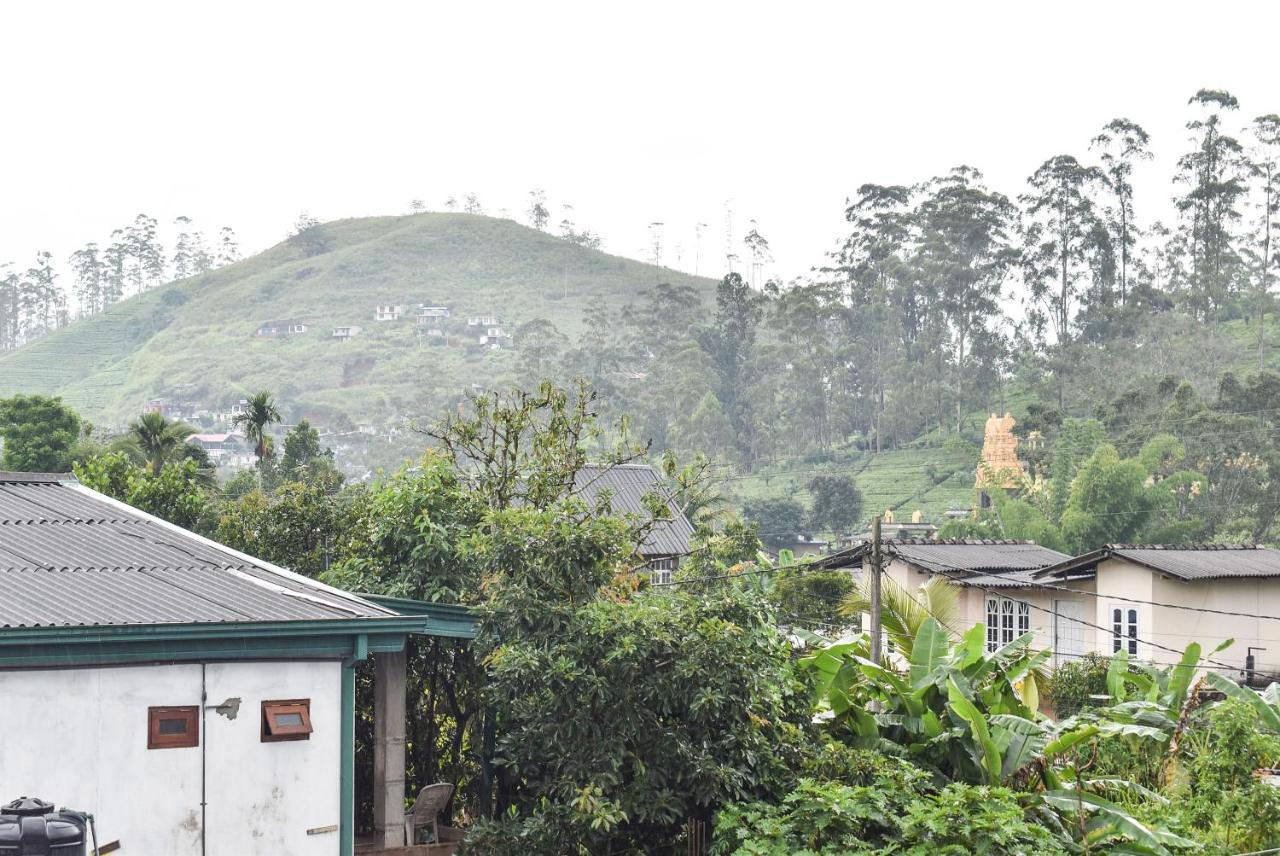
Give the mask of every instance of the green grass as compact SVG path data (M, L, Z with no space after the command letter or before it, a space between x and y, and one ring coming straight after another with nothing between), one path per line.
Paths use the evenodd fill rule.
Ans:
M308 258L296 241L288 241L234 265L150 291L0 358L0 396L18 392L60 394L88 418L107 427L124 425L151 398L192 401L217 409L261 388L275 392L291 420L305 416L322 425L375 423L430 416L446 400L473 383L489 385L510 379L515 355L419 345L411 316L388 324L373 321L378 304L437 304L449 306L454 315L443 325L450 336L467 337L466 315L498 314L509 333L530 318L547 318L572 339L582 330L584 312L594 304L620 308L658 281L692 285L710 299L715 283L574 245L506 220L458 213L341 220L318 228L328 247ZM266 320L296 320L312 325L304 335L275 338L255 338L257 326ZM362 334L346 343L331 339L333 326L360 325Z

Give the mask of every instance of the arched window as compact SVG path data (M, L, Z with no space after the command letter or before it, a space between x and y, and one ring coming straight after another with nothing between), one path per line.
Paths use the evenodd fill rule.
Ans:
M1130 608L1126 611L1123 607L1114 607L1111 612L1112 622L1112 649L1114 653L1125 649L1130 656L1136 657L1138 653L1138 610Z

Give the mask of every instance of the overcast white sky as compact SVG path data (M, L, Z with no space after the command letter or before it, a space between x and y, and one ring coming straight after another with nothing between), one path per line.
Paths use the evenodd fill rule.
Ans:
M863 182L910 183L964 162L983 169L994 187L1015 195L1039 162L1063 151L1085 155L1089 138L1110 118L1128 115L1151 132L1158 157L1140 177L1139 216L1167 215L1172 162L1185 147L1186 99L1200 86L1228 88L1241 100L1240 122L1280 109L1280 63L1274 44L1280 25L1280 3L960 3L686 3L9 3L0 8L0 260L26 265L38 249L52 249L61 266L70 251L145 212L165 222L185 213L211 233L230 223L249 253L277 242L304 208L322 219L403 212L414 196L439 209L447 196L476 192L488 210L524 211L529 187L544 187L552 204L572 202L579 225L598 230L610 252L640 257L652 220L666 223L664 261L693 267L694 224L705 221L702 273L722 273L726 200L733 200L736 252L750 218L773 245L776 273L789 279L819 262L841 232L844 200Z

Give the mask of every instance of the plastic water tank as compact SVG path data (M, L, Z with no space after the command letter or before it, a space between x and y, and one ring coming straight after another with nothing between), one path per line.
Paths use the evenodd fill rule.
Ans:
M85 815L72 811L56 811L54 805L37 798L21 797L0 807L0 856L85 856L87 819Z

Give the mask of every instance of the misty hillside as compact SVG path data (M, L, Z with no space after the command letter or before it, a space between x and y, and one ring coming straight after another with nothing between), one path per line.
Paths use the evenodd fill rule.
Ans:
M156 397L177 405L219 411L260 388L274 391L289 419L306 417L323 426L382 425L400 418L433 415L472 385L510 380L519 352L482 347L476 338L487 328L467 326L468 316L497 316L505 334L515 334L523 323L546 318L565 336L577 337L590 306L622 306L659 281L691 286L709 300L715 283L589 249L509 221L473 215L433 213L411 216L356 219L327 223L236 264L151 290L0 357L0 397L18 392L58 394L90 419L110 428L122 425ZM448 307L452 317L420 326L413 316L419 304ZM378 305L403 305L406 313L398 321L375 321ZM346 342L333 337L340 325L363 328ZM282 325L279 335L255 335L269 321ZM305 325L305 332L288 334L289 325ZM443 336L423 335L434 326Z

